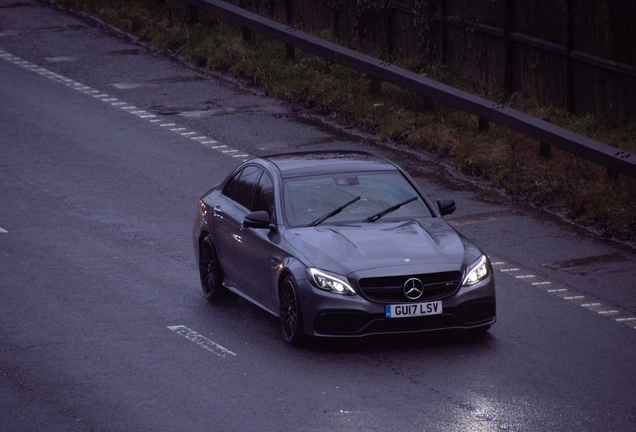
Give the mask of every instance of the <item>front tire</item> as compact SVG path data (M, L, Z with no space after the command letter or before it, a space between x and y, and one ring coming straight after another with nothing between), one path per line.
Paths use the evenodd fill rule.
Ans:
M280 318L282 333L287 343L291 345L296 345L304 338L304 324L301 307L300 306L297 286L295 280L292 276L287 276L284 280L279 290Z
M222 276L216 252L210 235L208 235L200 242L199 249L199 268L201 284L203 292L209 303L217 303L221 301L223 295Z

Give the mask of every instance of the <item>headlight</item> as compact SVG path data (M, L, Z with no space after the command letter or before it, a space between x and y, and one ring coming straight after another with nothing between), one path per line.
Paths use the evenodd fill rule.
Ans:
M486 256L482 255L479 259L472 263L466 270L465 276L463 281L462 286L470 286L475 284L485 279L489 274L488 260Z
M323 271L313 268L308 268L307 270L308 278L313 285L320 289L339 294L348 295L356 295L356 293L352 287L346 282L344 277L332 274L329 274Z

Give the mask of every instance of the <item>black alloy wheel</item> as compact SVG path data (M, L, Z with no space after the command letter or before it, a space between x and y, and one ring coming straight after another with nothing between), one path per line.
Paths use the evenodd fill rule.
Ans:
M218 303L222 298L223 287L222 286L222 278L215 249L209 234L200 242L199 251L199 269L202 289L208 301L212 303Z
M298 298L296 282L292 276L287 276L284 280L281 286L279 295L280 299L280 319L283 336L290 345L296 345L304 338L304 324L301 310Z

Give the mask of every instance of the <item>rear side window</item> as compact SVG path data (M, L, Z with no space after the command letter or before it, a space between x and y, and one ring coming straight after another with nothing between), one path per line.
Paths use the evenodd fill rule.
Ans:
M249 209L252 199L254 188L260 178L262 171L261 169L255 166L248 166L234 176L227 184L222 193L234 201Z

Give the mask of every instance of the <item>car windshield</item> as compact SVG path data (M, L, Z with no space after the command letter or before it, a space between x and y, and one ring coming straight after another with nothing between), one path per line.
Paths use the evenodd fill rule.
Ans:
M290 227L308 226L346 204L352 202L339 212L321 222L323 224L368 223L376 220L385 221L426 217L432 217L430 210L417 192L399 171L373 172L349 173L291 178L284 181L284 205L285 217ZM395 206L412 199L413 200L387 213L381 218L369 219Z

